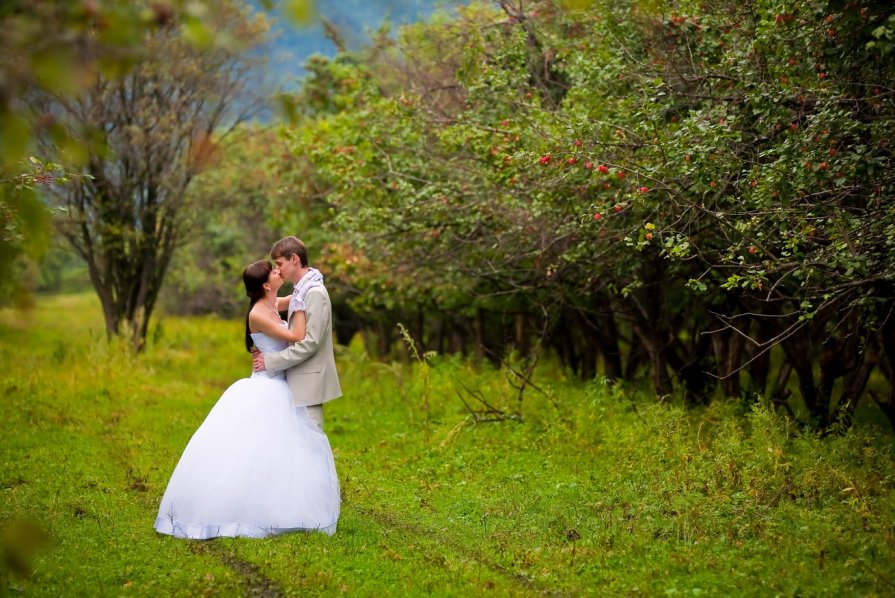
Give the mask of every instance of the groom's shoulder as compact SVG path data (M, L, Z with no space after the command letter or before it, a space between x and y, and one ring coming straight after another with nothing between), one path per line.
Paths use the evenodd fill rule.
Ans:
M316 294L321 295L328 300L329 298L328 291L324 285L316 285L307 291L307 296L315 295Z

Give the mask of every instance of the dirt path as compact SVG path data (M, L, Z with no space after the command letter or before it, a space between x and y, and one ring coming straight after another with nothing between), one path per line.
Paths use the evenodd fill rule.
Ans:
M192 544L192 549L195 554L202 554L214 556L223 564L238 574L245 584L246 595L255 598L279 598L286 595L282 588L274 581L264 575L256 565L240 558L221 545L216 543L212 541L197 541Z

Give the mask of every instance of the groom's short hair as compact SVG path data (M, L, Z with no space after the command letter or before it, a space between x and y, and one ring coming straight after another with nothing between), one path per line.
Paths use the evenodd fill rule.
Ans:
M272 248L270 253L272 259L276 260L277 257L282 257L289 260L293 254L298 256L302 267L308 267L308 256L306 247L301 240L293 236L287 236L275 243Z

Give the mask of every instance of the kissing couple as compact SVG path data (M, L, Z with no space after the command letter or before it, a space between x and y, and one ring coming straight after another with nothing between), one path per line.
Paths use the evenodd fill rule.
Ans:
M333 353L331 302L319 271L309 266L307 249L299 239L289 235L273 245L270 255L276 265L262 259L247 266L242 275L249 302L245 323L245 347L254 356L252 377L238 380L225 391L187 445L167 485L154 526L158 532L182 538L205 539L224 536L262 537L294 531L321 531L330 535L335 533L340 510L340 491L331 448L323 429L323 403L342 396ZM294 284L291 296L278 298L278 292L286 280ZM285 310L288 314L285 322L279 314Z

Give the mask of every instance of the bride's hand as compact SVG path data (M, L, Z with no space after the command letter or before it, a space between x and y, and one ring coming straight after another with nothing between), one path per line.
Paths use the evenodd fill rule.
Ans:
M253 367L253 371L258 372L266 371L263 354L259 350L255 349L252 353Z

